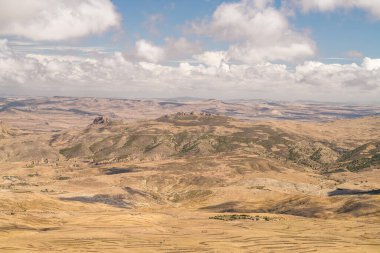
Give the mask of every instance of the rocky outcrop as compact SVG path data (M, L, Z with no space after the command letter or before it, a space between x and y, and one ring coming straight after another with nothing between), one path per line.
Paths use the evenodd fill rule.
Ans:
M99 116L97 117L93 120L92 126L93 125L102 125L110 123L110 121L108 117L103 116Z

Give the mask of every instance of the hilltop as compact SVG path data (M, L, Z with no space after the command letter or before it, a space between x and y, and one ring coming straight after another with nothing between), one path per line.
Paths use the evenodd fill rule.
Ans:
M191 112L166 115L155 120L143 121L135 123L124 123L120 121L108 121L101 124L92 124L83 130L71 131L55 136L51 143L51 147L61 147L59 153L69 160L74 158L88 160L98 163L107 163L138 160L150 160L171 159L187 157L224 156L255 156L277 160L281 162L293 162L300 165L316 169L330 170L334 169L353 170L363 169L378 165L379 142L375 139L358 147L349 148L341 146L339 142L321 139L307 131L301 131L295 132L284 127L280 128L277 123L242 121L228 117L203 113L195 113ZM357 152L362 149L371 151L367 154ZM368 121L380 122L378 118L369 118ZM361 165L352 165L357 163Z
M317 122L333 121L339 119L351 119L380 114L380 106L336 104L305 102L290 102L255 100L229 100L225 101L212 99L127 99L60 97L9 97L0 99L0 118L14 127L32 131L51 131L66 130L76 127L84 127L94 118L102 115L114 120L123 120L131 122L138 120L155 119L165 114L170 115L180 111L202 113L232 117L247 120L285 120Z
M352 120L347 126L347 120L341 120L325 123L319 123L316 129L313 124L287 121L281 123L274 121L259 121L255 122L207 113L179 112L174 114L166 115L153 120L142 120L134 122L127 122L102 116L96 118L85 127L57 133L47 134L43 133L35 134L2 126L2 133L3 153L0 159L7 161L27 161L32 162L47 160L54 162L71 159L95 163L109 163L131 161L177 159L193 157L222 156L226 159L231 156L255 156L273 160L282 163L293 163L299 166L314 169L325 172L337 170L344 171L356 171L379 166L379 133L380 117L371 117ZM344 131L350 135L339 132L342 125Z

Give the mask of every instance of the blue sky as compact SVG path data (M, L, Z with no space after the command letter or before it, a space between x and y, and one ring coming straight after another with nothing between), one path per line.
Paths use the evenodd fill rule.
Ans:
M364 55L376 58L380 58L380 52L379 48L380 40L380 22L374 20L370 17L364 11L355 9L348 12L346 11L337 11L329 13L316 13L300 14L295 17L293 23L299 27L306 27L311 29L313 39L317 42L319 52L321 57L344 57L344 53L351 50L355 50L363 53Z
M277 100L310 100L359 103L379 103L380 87L380 1L351 0L347 1L333 0L146 0L57 0L53 2L46 0L30 0L21 5L11 0L1 0L0 5L0 94L77 95L132 97L159 97L190 96L221 98L255 98Z
M335 60L327 58L343 58L347 57L345 53L353 50L361 52L366 56L376 58L380 58L380 22L372 17L364 10L359 9L343 10L338 10L325 13L317 12L305 13L299 12L289 19L291 23L297 30L310 29L311 36L316 42L318 46L318 60L331 62ZM190 1L186 0L171 1L165 0L144 0L136 1L112 0L123 18L122 27L124 33L122 41L108 41L111 45L115 43L119 49L127 44L133 45L136 39L145 38L150 40L157 44L163 43L164 37L173 36L177 37L183 35L183 30L187 23L199 19L210 17L217 7L221 4L236 1L220 0L194 0ZM158 34L151 33L147 27L147 23L150 16L159 15L163 18L157 22ZM221 49L224 43L216 43L212 41L206 44L209 49ZM97 45L102 45L104 41L95 39ZM276 1L276 6L281 6L280 1ZM110 37L104 36L104 40Z
M144 0L136 1L112 0L122 18L121 27L121 31L112 30L101 35L82 38L72 41L65 41L59 43L88 46L107 46L111 50L122 50L133 47L136 40L143 38L151 41L158 45L164 43L164 37L179 37L185 35L192 36L183 32L187 24L195 20L199 20L210 17L218 6L223 3L232 3L237 1L225 0L195 0L191 1L185 0L172 1L164 0ZM331 58L346 58L345 52L354 50L363 53L363 55L374 58L380 58L380 52L379 48L380 40L380 22L369 15L366 11L359 9L353 9L351 10L337 10L325 13L319 12L304 13L300 12L293 16L289 17L291 25L296 29L301 31L307 29L311 36L317 44L318 48L317 58L322 61L332 62L337 61L346 61L349 59L328 59ZM211 50L219 50L228 45L219 41L211 40L207 38L196 38L205 42L205 46ZM147 26L151 16L160 16L160 20L156 21L158 34L151 32ZM276 1L276 6L281 7L281 1Z

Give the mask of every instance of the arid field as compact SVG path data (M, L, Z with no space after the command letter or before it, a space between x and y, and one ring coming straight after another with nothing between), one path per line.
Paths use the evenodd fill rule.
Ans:
M0 100L0 252L380 252L380 116L380 107L298 103L271 103L263 101L230 101L182 99L174 100L130 100L58 97L52 98L7 97Z

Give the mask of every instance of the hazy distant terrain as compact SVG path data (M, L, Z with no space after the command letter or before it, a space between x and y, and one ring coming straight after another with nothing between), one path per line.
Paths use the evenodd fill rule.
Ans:
M154 119L167 114L173 114L179 112L201 112L249 120L266 119L312 121L329 121L337 119L347 119L368 116L380 115L380 105L372 105L328 104L313 102L271 102L260 100L234 100L224 101L211 99L207 100L194 98L160 99L118 99L94 98L55 97L51 98L43 97L8 97L0 99L0 118L19 128L27 128L32 126L31 130L50 130L65 129L79 126L84 127L96 116L103 115L113 119L122 119L128 121L139 119Z
M185 98L167 100L153 99L130 100L114 99L57 97L17 98L0 99L0 252L126 252L253 252L379 252L380 242L380 107L352 105L313 103L289 103L240 100L230 101L204 100Z

